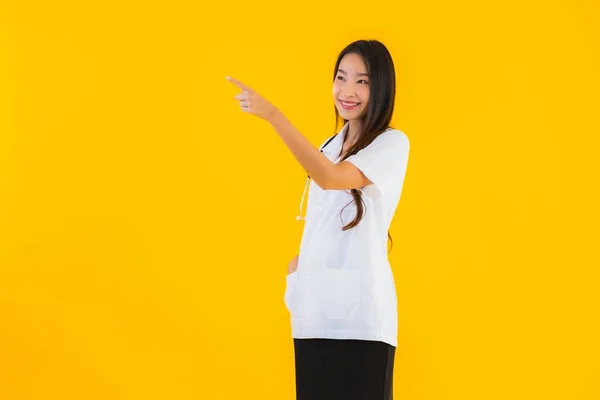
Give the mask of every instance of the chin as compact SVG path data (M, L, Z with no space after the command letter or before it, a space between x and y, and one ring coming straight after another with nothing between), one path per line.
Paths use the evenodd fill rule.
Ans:
M346 110L341 109L343 110L338 109L338 111L341 117L347 120L353 120L360 119L364 113L362 109L356 110L351 111L353 112L349 112Z

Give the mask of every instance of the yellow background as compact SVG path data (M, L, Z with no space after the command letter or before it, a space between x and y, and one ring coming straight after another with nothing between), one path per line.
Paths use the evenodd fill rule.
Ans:
M304 180L303 170L266 122L242 113L233 98L239 91L224 79L227 74L242 80L276 104L316 146L333 132L332 69L338 52L354 39L375 38L384 42L393 54L398 76L397 106L393 123L411 139L411 152L403 196L391 231L396 243L391 255L398 291L400 329L394 382L398 400L600 399L598 178L600 7L593 1L315 2L161 2L0 1L0 399L294 399L293 351L288 315L283 302L286 264L297 252L302 228L295 218Z

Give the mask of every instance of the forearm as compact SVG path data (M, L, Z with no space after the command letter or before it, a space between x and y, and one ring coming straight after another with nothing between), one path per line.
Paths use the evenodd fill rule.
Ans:
M313 181L323 189L327 188L329 182L333 173L335 165L324 155L316 148L312 144L285 116L283 113L277 110L271 118L269 118L269 122L276 131L297 160L310 176Z

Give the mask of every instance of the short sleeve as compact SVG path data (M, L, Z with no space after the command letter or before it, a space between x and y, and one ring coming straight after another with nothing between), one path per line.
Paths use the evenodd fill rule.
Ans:
M370 144L365 148L344 160L356 166L373 184L362 188L364 193L374 197L378 197L384 195L389 189L395 185L402 184L406 171L410 146L408 137L401 131L393 129L385 132L380 135Z

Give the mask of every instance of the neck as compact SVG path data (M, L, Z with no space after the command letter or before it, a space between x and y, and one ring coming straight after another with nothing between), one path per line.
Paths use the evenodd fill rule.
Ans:
M356 120L350 120L349 123L348 130L346 135L345 140L347 143L352 144L356 141L361 122L362 121Z

